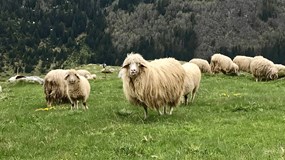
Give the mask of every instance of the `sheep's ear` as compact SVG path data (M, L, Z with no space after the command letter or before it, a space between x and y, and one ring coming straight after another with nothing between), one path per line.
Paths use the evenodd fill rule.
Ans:
M122 68L126 68L130 65L126 63L122 65Z
M141 67L145 67L146 69L147 66L145 62L140 62L142 63L139 63Z
M64 78L64 80L68 80L67 79L69 76L69 74L66 74Z
M81 78L79 76L76 72L75 76L79 79Z

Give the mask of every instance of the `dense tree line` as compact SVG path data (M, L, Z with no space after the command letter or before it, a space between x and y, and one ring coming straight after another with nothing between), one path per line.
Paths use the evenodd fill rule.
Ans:
M79 64L94 63L104 63L115 65L120 65L128 52L133 51L139 52L147 59L151 59L163 57L174 57L180 60L187 61L194 57L199 57L207 59L215 52L220 52L232 57L238 54L253 56L262 55L272 60L276 63L285 63L285 2L280 0L191 0L75 0L0 0L0 72L8 71L31 72L45 72L54 68L68 68Z

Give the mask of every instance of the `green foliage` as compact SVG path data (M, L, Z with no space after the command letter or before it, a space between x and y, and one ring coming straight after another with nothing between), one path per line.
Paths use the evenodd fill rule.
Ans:
M216 51L233 57L238 54L248 55L252 56L261 54L277 63L283 63L284 47L283 43L284 37L283 31L285 26L284 15L285 2L280 0L253 0L249 1L243 0L238 1L228 0L193 0L189 1L181 0L93 0L88 1L82 0L51 0L47 1L39 0L1 0L0 5L0 72L10 73L10 69L26 73L45 72L53 68L60 68L79 65L85 63L105 63L113 65L121 65L127 53L133 51L138 52L148 59L167 57L173 57L180 60L188 61L194 57L207 59ZM39 61L43 61L42 67L39 71L37 66ZM80 35L85 35L79 41Z
M91 88L91 94L88 100L89 110L69 110L70 104L57 105L48 110L40 109L46 107L42 85L20 83L16 84L0 83L3 89L0 98L1 107L0 116L0 159L282 159L284 155L285 140L284 135L284 101L281 95L284 90L284 79L267 82L255 82L251 75L244 74L240 76L210 75L202 75L201 85L193 105L175 107L173 115L167 115L159 116L156 111L150 110L148 120L143 120L143 107L132 106L126 100L123 94L121 79L116 78L119 67L115 67L116 71L105 78L100 71L102 67L94 65L80 66L80 68L86 68L97 75L97 80L90 80Z

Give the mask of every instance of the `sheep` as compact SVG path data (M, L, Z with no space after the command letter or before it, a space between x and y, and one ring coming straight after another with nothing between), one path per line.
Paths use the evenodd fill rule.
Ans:
M44 80L41 78L37 76L29 76L17 75L15 76L14 76L8 79L8 82L12 82L12 83L21 81L25 82L38 83L41 85L44 83Z
M275 64L275 66L278 70L278 78L284 77L285 75L285 66L281 64Z
M184 104L187 105L188 105L188 96L191 92L191 97L190 102L193 102L197 91L198 91L200 85L201 77L201 72L199 66L194 63L186 63L181 66L185 69L186 75L184 83L184 90L183 94L184 98Z
M275 66L273 62L261 56L257 56L253 58L250 64L250 70L256 81L256 82L264 80L274 80L278 78L278 70Z
M77 73L82 76L83 76L87 79L96 79L96 75L94 74L92 74L88 71L84 69L79 69L81 70L77 70Z
M253 58L254 57L252 57L237 55L233 60L234 63L238 65L240 71L244 71L245 72L250 73L250 64Z
M67 71L65 70L59 69L55 69L57 70L52 70L46 74L46 75L44 78L44 91L46 98L47 106L50 107L55 102L67 102L68 100L67 94L66 91L66 85L64 81L64 77Z
M201 72L204 73L211 73L211 69L210 65L207 60L206 60L199 58L194 58L192 59L188 62L194 63L199 67Z
M144 109L144 118L147 119L147 108L156 109L160 115L164 114L160 112L160 108L164 108L164 113L166 113L166 108L167 104L170 108L169 113L171 116L174 107L178 105L179 101L182 96L184 86L185 72L180 62L172 58L165 58L154 60L150 62L146 61L141 55L137 53L132 52L128 54L122 65L122 70L121 74L123 83L123 89L126 99L131 103L137 105L141 105Z
M223 72L221 73L225 74L229 74L238 75L238 71L239 71L238 65L237 65L228 57L219 53L215 53L217 54L212 55L210 64L212 72L215 73Z
M2 93L2 87L0 85L0 93Z
M67 87L66 88L66 89L68 97L71 103L71 111L74 107L74 106L76 102L76 109L78 109L78 102L81 101L82 101L83 105L85 110L88 109L87 102L86 102L89 97L90 93L90 87L91 89L89 82L85 77L78 74L76 70L72 69L68 71L67 72L64 78Z

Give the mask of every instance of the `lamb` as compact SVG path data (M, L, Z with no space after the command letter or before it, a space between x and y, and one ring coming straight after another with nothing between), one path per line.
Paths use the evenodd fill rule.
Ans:
M87 79L96 79L96 75L94 74L92 74L88 71L84 69L79 69L81 70L77 70L77 73L82 76L83 76Z
M228 57L219 53L215 53L217 54L212 55L210 64L212 72L214 73L218 73L221 72L225 74L229 74L238 75L238 71L239 71L238 65L237 65Z
M204 73L211 73L211 69L210 65L207 60L206 60L199 58L194 58L192 59L188 62L194 63L199 67L201 72Z
M46 74L46 75L44 78L44 91L46 98L47 105L48 107L52 106L53 103L58 102L67 102L68 100L67 94L66 91L66 85L64 81L64 77L67 71L65 70L59 69L55 69L57 70L52 70Z
M285 75L285 66L281 64L275 64L275 66L278 70L278 78L284 77Z
M275 66L273 62L261 56L257 56L253 58L251 63L250 64L250 70L252 74L255 78L256 82L264 80L274 80L278 78L278 70Z
M131 52L126 58L123 63L122 68L121 74L123 83L123 90L126 97L129 102L133 104L140 105L144 108L144 118L147 119L147 108L156 109L161 116L160 108L164 108L164 113L166 113L166 108L167 104L170 107L169 114L172 114L173 108L178 105L179 101L182 96L184 86L185 72L180 62L172 58L164 58L156 60L149 62L144 59L141 55L137 53Z
M250 73L250 64L253 58L254 57L243 56L239 55L237 56L233 59L233 62L238 65L240 71L244 71L245 72Z
M83 105L85 110L88 109L87 103L86 102L89 97L90 93L90 88L91 88L88 80L84 77L78 74L76 70L72 69L68 71L67 72L64 79L67 87L66 88L67 94L69 99L71 103L71 111L74 107L74 106L76 102L76 109L78 109L78 102L81 101L82 101Z
M186 73L186 75L184 83L184 90L183 94L184 98L184 104L187 105L188 105L188 96L191 92L191 97L190 102L193 102L197 91L198 91L200 85L201 77L201 72L198 66L199 65L197 65L193 63L186 63L182 65Z

